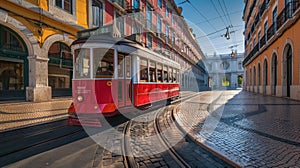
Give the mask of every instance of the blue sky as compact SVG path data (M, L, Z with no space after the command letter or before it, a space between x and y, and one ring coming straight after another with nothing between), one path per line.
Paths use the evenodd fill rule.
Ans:
M244 23L242 19L244 6L244 0L190 0L191 5L188 3L178 4L186 0L175 0L177 5L183 8L183 12L182 14L192 28L200 45L204 53L208 55L212 55L215 51L218 54L230 54L232 50L230 47L233 46L233 50L237 50L238 53L244 52L244 38L243 34L244 28ZM233 25L233 27L229 28L230 33L230 39L228 40L223 36L226 32L226 27ZM224 3L226 6L225 8ZM220 4L222 7L221 9Z

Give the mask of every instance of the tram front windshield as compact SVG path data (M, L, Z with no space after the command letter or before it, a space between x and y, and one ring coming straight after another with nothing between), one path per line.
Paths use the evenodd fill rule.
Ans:
M81 49L76 49L74 53L75 54L74 65L74 69L75 75L74 77L75 79L90 78L90 49L83 48Z
M108 49L96 48L92 49L83 48L75 50L74 55L75 53L74 66L74 70L75 74L74 78L76 79L95 78L113 78L114 72L114 50L112 49ZM93 53L92 59L93 59L91 62L91 52ZM93 62L93 65L90 64ZM91 73L92 70L92 75Z

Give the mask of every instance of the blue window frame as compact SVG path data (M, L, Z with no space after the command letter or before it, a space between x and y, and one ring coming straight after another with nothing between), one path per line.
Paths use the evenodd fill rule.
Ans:
M166 5L166 16L169 17L169 9Z
M162 23L161 18L159 15L157 18L157 25L158 33L161 33L162 31Z
M157 3L160 8L162 8L162 0L158 0Z

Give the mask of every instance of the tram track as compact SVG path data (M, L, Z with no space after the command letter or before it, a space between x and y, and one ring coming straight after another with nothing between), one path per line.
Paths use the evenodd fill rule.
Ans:
M125 168L138 167L137 163L135 162L133 154L130 148L130 142L128 138L129 135L130 137L130 128L132 124L132 120L131 120L127 122L124 127L123 134L122 152L122 153L124 161Z
M173 112L173 109L177 106L178 102L184 101L192 98L199 94L184 96L177 100L171 102L170 105L162 109L156 109L151 113L139 116L143 120L137 121L131 120L126 123L123 130L124 134L122 146L123 156L123 163L125 168L132 167L177 167L186 168L202 166L203 167L231 167L220 157L200 146L188 136L182 130L175 119ZM154 134L159 141L155 144L148 141L141 141L135 142L136 139L146 139ZM146 156L136 156L135 154L141 151L146 151L150 155ZM156 147L166 150L154 154L152 149ZM153 120L149 122L148 120L150 115L154 116ZM209 109L209 103L203 105ZM184 146L191 152L186 152L186 149L181 147ZM129 136L133 136L134 138L130 140ZM210 95L206 93L203 95ZM216 101L212 101L213 104ZM152 132L148 130L154 130Z
M24 134L17 135L12 138L6 138L0 142L0 167L7 165L34 155L54 148L71 142L82 138L87 136L81 127L76 127L72 128L65 125L56 125L53 127L44 129L39 131L35 131L31 132L29 128L23 130Z
M144 114L138 117L145 118L140 121L129 120L124 124L123 129L122 147L123 163L125 168L136 167L151 167L151 164L155 164L157 165L170 167L174 166L185 167L191 167L176 151L168 141L162 134L162 128L160 127L159 120L161 113L161 107L159 106L157 107L152 107L155 114L153 115L150 111L149 114ZM160 143L161 144L151 144L151 142L142 142L144 141L135 142L137 146L137 144L141 144L141 147L138 147L139 151L148 151L149 153L154 152L150 150L154 145L167 150L164 152L147 156L135 156L133 150L137 148L136 145L134 148L130 141L130 136L138 136L134 134L136 132L142 132L142 134L139 134L140 139L147 139L147 137L155 135ZM166 106L167 109L171 109L180 102L190 98L195 97L199 93L190 95L190 94L183 95L178 99L171 101L168 106ZM154 116L153 120L149 121L150 116ZM166 159L166 155L170 156L167 158L172 158L173 160ZM140 152L135 151L136 154ZM154 131L148 131L152 129ZM169 115L170 117L173 115Z
M69 127L66 125L60 125L56 126L39 130L31 132L27 131L28 132L21 132L17 134L15 130L2 133L5 134L10 134L10 132L14 134L10 136L6 135L2 136L0 140L0 144L3 144L11 141L15 141L15 140L27 138L42 134L47 133L61 129L65 127ZM60 120L55 122L59 122L61 121L65 122L65 119ZM25 130L27 128L21 128Z
M167 151L172 157L180 167L185 168L191 168L191 167L176 151L165 136L163 136L163 131L160 125L159 118L161 114L161 111L158 111L155 116L154 125L155 131L156 131L158 136L160 140L162 145L164 145L166 149L168 149ZM174 122L174 118L173 119L172 117L171 122Z

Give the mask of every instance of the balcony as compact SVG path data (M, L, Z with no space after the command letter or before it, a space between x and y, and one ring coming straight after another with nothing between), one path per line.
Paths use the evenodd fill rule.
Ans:
M298 0L288 3L281 13L278 15L277 20L277 30L281 28L287 20L288 20L293 17L293 13L298 9L300 4L299 0Z
M259 15L262 16L267 7L267 5L266 0L265 0L261 6L260 8Z
M258 48L260 48L265 45L267 40L265 34L260 40L259 45L260 43L260 47Z
M101 35L106 34L111 34L109 33L113 32L113 24L109 24L111 25L106 25L99 28L89 29L83 30L78 32L77 34L77 38L83 38L93 36Z
M162 40L163 42L164 40L163 39L165 38L165 34L164 33L160 33L158 32L157 31L156 36Z
M140 12L136 12L138 13L134 13L130 15L128 16L131 16L136 22L137 20L137 23L144 25L145 25L145 17L144 13Z
M125 37L125 38L133 41L139 43L141 43L141 34L137 33L138 34L133 34L129 36Z
M274 25L277 25L273 23L269 28L267 31L267 40L270 40L273 36L275 33L275 29L276 31L275 27L277 27Z
M150 31L154 33L156 33L157 32L157 28L156 27L151 21L147 20L146 23L146 28Z
M133 7L135 6L127 6L126 11L128 13L133 13L140 12L140 9L138 8Z
M113 4L117 4L118 5L124 9L126 9L128 5L128 2L125 0L112 0Z
M126 0L112 0L112 5L118 10L124 14L126 13L126 9L128 8L129 4Z

